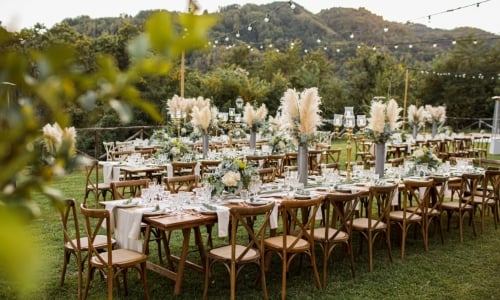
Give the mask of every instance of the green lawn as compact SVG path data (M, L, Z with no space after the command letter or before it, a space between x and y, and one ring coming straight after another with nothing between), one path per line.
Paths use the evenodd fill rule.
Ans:
M500 298L498 291L500 283L500 231L495 230L490 216L487 220L486 232L473 240L470 227L465 226L464 243L458 242L458 231L454 226L450 232L445 232L445 241L442 245L437 235L431 237L428 253L424 252L421 240L410 235L407 245L407 257L402 261L399 256L400 248L396 238L392 241L394 260L391 265L388 261L386 250L382 247L375 250L375 272L368 272L368 260L365 246L363 253L359 253L358 236L354 237L355 260L357 273L355 278L351 277L349 261L339 249L330 260L327 289L321 291L316 288L309 268L305 262L300 270L297 259L289 275L287 294L289 299L491 299ZM76 267L71 263L64 287L60 287L59 283L63 252L62 245L63 237L56 210L44 199L36 198L42 210L41 217L30 224L26 232L34 236L37 242L32 248L37 250L43 263L38 272L40 279L34 290L24 297L27 299L75 299L77 286L76 279ZM181 295L176 299L201 299L203 285L203 274L187 269ZM84 186L84 176L81 172L67 176L54 184L68 196L82 201ZM240 277L237 293L239 299L261 299L261 290L254 286L255 269L250 266ZM152 299L167 299L173 296L173 282L149 271L148 282ZM267 278L270 299L280 298L281 276L281 264L275 256ZM229 285L227 273L222 269L216 269L216 285L209 290L209 297L225 299L229 297ZM143 299L142 286L135 276L129 276L129 299ZM106 294L105 284L96 277L90 291L90 299L103 299ZM12 299L21 298L13 293L13 287L8 285L0 275L0 299ZM197 260L197 256L194 252L190 254L191 259ZM215 237L215 243L225 242ZM317 258L322 254L318 248ZM174 244L179 245L179 236Z

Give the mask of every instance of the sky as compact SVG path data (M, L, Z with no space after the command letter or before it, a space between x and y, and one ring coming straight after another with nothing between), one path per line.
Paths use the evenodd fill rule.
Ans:
M492 33L500 34L500 0L421 0L417 1L403 0L343 0L339 1L325 0L298 0L293 1L311 12L316 13L323 9L335 7L365 8L375 14L381 16L387 21L420 23L432 28L452 29L463 26L477 27ZM166 9L170 11L186 11L187 0L85 0L81 1L61 0L2 0L0 7L0 22L11 31L16 31L22 28L30 28L37 23L50 27L66 18L86 15L93 18L104 17L117 17L123 14L135 16L140 10L161 9ZM246 3L261 4L275 2L271 0L196 0L203 11L216 12L219 7L237 3L242 5ZM280 2L289 2L282 0L276 0Z

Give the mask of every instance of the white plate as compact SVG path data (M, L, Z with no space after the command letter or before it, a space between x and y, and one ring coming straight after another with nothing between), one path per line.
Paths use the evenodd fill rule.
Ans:
M249 200L248 200L244 202L250 205L256 206L265 205L269 203L269 200L263 199L254 199L253 201Z
M170 212L167 208L161 208L163 209L147 211L143 212L143 215L147 216L151 216L164 214Z
M229 199L227 202L229 203L236 204L244 202L244 200L242 199Z
M121 203L116 205L116 207L121 208L123 208L134 207L138 205L138 201L133 201L129 203L126 202L129 200L127 200Z
M199 208L194 209L198 212L202 214L216 214L217 212L216 210L212 210L204 207L197 207Z

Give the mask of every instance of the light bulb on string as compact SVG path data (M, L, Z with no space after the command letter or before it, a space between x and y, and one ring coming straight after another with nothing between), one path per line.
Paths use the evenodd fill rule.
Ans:
M289 1L289 5L292 10L295 9L295 3L294 5L293 1Z
M452 45L456 45L456 41L454 39L452 42Z
M434 42L433 47L436 48L437 46L436 42L435 44Z
M264 17L264 20L266 23L269 22L269 15L266 15L265 19Z
M477 45L478 41L477 43L477 40L474 40L473 43L475 45Z
M252 31L252 27L251 24L247 26L249 27L248 28L247 27L248 31Z
M352 32L349 37L352 39L354 38L354 34Z
M340 53L340 49L338 47L336 50L337 53Z
M318 38L317 41L318 45L319 44L321 43L321 39Z
M411 49L413 48L413 45L411 44L410 43L408 47Z
M240 36L239 30L236 34L236 38L239 38Z
M394 45L394 48L397 49L398 49L398 45Z
M323 50L325 50L326 52L327 49L326 45L325 47L324 45Z
M225 38L226 43L228 40L229 42L229 37L227 35Z
M389 27L384 27L383 31L384 29L384 33L387 33L389 29L387 28Z

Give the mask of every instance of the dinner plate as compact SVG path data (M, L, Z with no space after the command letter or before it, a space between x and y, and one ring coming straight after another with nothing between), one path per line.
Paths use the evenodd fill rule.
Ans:
M145 211L144 210L143 215L147 216L151 216L164 214L170 212L168 209L164 208L157 210Z
M217 209L215 207L211 208L210 208L206 206L200 206L195 208L196 211L202 214L215 214L217 213Z
M134 207L138 205L138 201L134 201L130 202L127 200L126 200L121 203L116 205L116 207L121 208L123 208Z
M295 199L299 199L303 200L307 199L311 199L311 194L299 194L295 193L294 196Z
M269 200L263 199L257 198L259 199L247 200L244 202L250 205L256 206L265 205L269 203Z
M229 199L227 202L229 203L236 204L244 202L244 200L242 199Z

